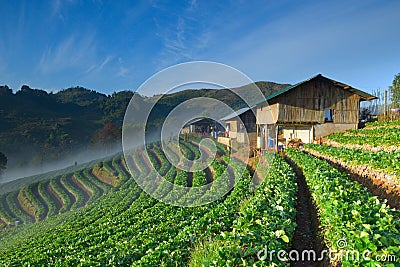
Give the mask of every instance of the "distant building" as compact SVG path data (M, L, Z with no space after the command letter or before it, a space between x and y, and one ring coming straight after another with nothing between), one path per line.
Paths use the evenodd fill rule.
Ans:
M221 120L225 122L225 137L231 140L235 140L240 143L249 143L250 146L255 146L255 142L257 134L256 118L254 114L255 109L243 108L233 113L222 118ZM225 138L224 143L226 144L230 143ZM220 140L224 140L221 137Z
M207 118L197 118L185 124L181 131L182 134L195 134L203 136L211 136L216 137L216 135L224 133L225 130L223 126L219 123L211 119Z

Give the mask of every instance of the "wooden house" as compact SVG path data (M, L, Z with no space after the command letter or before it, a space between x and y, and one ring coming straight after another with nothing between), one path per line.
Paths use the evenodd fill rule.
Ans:
M224 137L218 137L218 142L222 143L228 146L231 146L233 140L241 143L245 143L251 146L255 147L255 143L257 136L257 127L256 122L255 109L247 108L242 108L233 113L226 116L220 119L220 120L224 122L225 133Z
M239 141L240 132L248 129L250 143L255 145L258 149L269 149L273 150L277 149L279 143L285 144L292 139L298 138L305 143L310 143L334 132L358 128L359 119L360 101L374 100L376 97L367 93L340 82L330 79L319 74L314 77L285 88L267 97L263 100L246 109L246 108L237 111L237 117L233 115L224 119L226 127L230 127L231 138L235 138ZM244 118L242 121L244 125L240 125L238 117Z
M208 136L217 137L218 133L222 133L224 132L224 128L221 124L216 121L209 118L204 117L200 117L190 121L184 125L182 129L181 130L181 134L196 134L200 136Z

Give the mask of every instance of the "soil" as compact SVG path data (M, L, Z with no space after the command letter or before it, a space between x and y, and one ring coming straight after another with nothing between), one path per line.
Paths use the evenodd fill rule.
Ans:
M9 207L9 206L6 200L5 196L4 196L0 198L1 200L1 205L3 206L5 210L11 217L16 218L17 216L13 213ZM15 222L11 222L9 223L13 223Z
M55 192L53 188L50 184L51 183L47 182L46 187L47 188L49 193L51 197L54 201L56 208L55 214L58 214L59 212L59 211L64 204L64 203L61 197Z
M296 173L298 190L297 195L297 203L296 207L297 211L296 216L296 222L297 226L294 233L291 251L292 250L299 252L299 260L291 261L291 266L294 267L302 266L313 267L318 267L333 266L329 263L329 259L318 260L321 254L321 250L326 249L320 234L316 207L312 202L310 192L304 176L301 169L291 160L285 156L285 160L289 163ZM315 251L317 260L309 259L306 253L303 262L302 260L302 252L311 250Z
M38 191L38 184L35 186L33 186L32 191L33 195L42 203L44 207L44 211L42 215L40 216L39 220L42 220L46 218L47 217L48 209L48 205L47 203L42 197Z
M71 193L64 184L61 180L60 176L56 181L61 188L65 191L71 201L70 206L66 208L66 210L70 210L71 207L77 200L74 194Z
M72 179L73 183L79 188L83 191L84 191L88 198L86 199L89 199L93 194L92 190L90 188L86 187L87 186L81 183L81 182L77 180L75 176L73 174Z
M187 172L187 187L192 187L193 181L193 172Z

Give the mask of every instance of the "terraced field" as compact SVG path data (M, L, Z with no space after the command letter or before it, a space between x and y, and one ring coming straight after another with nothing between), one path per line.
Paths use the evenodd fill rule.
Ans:
M317 145L307 145L305 151L287 149L285 156L266 154L262 157L269 159L270 164L260 170L264 180L258 187L253 184L249 168L239 161L225 155L224 148L218 145L218 155L205 170L188 172L173 167L166 157L158 142L147 146L149 161L143 156L144 151L140 150L125 159L120 155L85 169L38 182L0 196L0 223L11 229L0 232L0 265L11 266L242 266L400 266L400 212L391 206L397 198L387 201L388 195L379 194L367 183L363 183L367 176L356 175L350 167L364 164L378 173L390 170L390 175L396 176L398 167L396 152L375 153L368 150L358 150ZM184 208L166 204L150 196L139 187L135 180L142 182L148 192L153 192L158 199L173 200L181 204L208 199L234 184L228 195L206 205ZM188 159L201 157L197 146L199 138L190 141L181 141L181 150ZM171 183L191 187L178 192L172 190L171 184L164 181L158 183L146 182L146 178L155 170ZM24 225L10 227L16 219ZM132 177L127 170L127 161L132 167ZM225 172L228 162L232 167Z
M44 179L36 178L41 182L35 182L19 189L19 190L6 193L1 196L0 207L0 229L12 228L16 224L25 224L40 221L49 217L87 205L94 202L103 195L108 193L127 176L127 172L124 168L123 157L120 153L113 158L98 164L92 168L88 168L68 174L61 175L50 179ZM118 165L120 169L121 174L111 167L113 165Z
M351 130L344 132L338 132L326 137L328 144L332 146L367 150L375 152L382 151L391 152L396 151L400 151L400 121L393 121L391 122L384 122L380 123L376 122L372 123L367 123L366 127L362 129L356 130Z

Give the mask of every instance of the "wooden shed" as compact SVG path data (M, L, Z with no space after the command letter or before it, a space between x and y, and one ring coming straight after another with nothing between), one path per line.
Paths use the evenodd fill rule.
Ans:
M344 131L350 129L357 129L359 120L360 101L374 100L377 97L340 82L330 79L319 74L311 78L286 88L269 96L255 105L256 112L257 134L257 146L261 149L276 149L279 142L284 144L294 138L299 138L305 143L310 143L322 137L338 131Z

